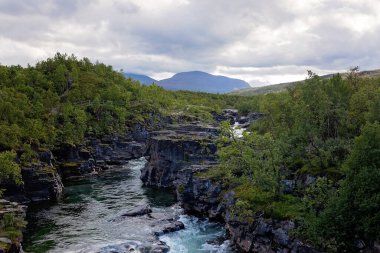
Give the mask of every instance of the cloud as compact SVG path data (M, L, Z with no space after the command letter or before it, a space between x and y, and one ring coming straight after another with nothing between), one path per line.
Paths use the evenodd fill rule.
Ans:
M127 71L162 77L181 71L200 70L242 78L254 85L291 81L304 77L308 68L322 74L345 70L351 66L359 65L363 69L379 68L378 61L380 54L380 2L372 0L357 1L353 0L258 0L254 1L238 0L143 0L1 0L0 5L0 63L5 64L31 64L50 56L59 51L104 62Z

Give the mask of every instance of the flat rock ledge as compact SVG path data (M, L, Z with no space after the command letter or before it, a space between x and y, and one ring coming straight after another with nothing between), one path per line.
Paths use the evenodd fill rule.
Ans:
M132 217L145 215L153 212L150 206L148 205L141 205L143 206L139 206L127 212L122 215L124 217Z

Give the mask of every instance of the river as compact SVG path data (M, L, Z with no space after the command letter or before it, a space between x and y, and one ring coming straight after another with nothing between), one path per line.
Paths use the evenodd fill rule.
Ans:
M140 170L147 160L143 159L131 160L128 164L111 170L102 172L100 175L73 182L65 186L64 196L58 203L33 206L29 208L27 218L28 224L25 235L23 247L26 252L35 253L63 253L124 252L117 246L127 242L133 242L137 244L147 241L157 240L153 234L155 221L145 216L135 217L121 217L126 211L143 204L148 204L152 207L154 216L161 217L177 216L186 225L184 230L162 235L159 239L171 247L170 253L223 253L232 252L229 248L227 240L218 246L207 242L218 239L224 235L223 225L203 219L181 214L181 210L175 203L175 197L172 193L161 190L143 187L140 178Z

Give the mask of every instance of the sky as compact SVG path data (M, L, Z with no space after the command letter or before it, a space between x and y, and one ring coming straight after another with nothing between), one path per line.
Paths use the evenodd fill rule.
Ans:
M163 79L179 72L197 70L242 79L254 86L259 86L304 79L309 69L320 75L342 71L347 71L350 67L358 66L363 70L380 69L380 0L127 0L0 0L0 64L5 65L19 64L24 66L53 56L57 52L66 53L99 61L130 73L145 74L157 79Z

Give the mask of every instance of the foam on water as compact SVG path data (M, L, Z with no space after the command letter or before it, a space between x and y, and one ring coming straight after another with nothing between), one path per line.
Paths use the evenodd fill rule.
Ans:
M177 253L226 253L233 252L230 247L229 241L224 241L221 245L213 244L207 241L213 241L224 236L224 230L222 225L218 223L211 222L207 219L201 219L191 216L185 215L181 215L179 220L184 223L186 229L172 233L166 234L160 237L160 240L164 241L170 248L170 252Z
M28 219L28 225L23 245L27 252L42 253L91 253L98 252L101 248L109 250L103 252L125 252L119 249L123 243L133 241L137 244L155 239L153 233L155 221L144 216L121 219L122 214L135 207L145 204L150 204L154 214L162 217L180 214L181 209L172 205L176 202L174 196L160 189L144 188L140 179L140 170L146 163L146 159L137 159L130 162L126 165L111 171L106 171L97 177L88 178L66 186L64 198L56 204L44 206L39 205L34 208L29 208ZM219 246L208 244L207 240L214 239L223 236L224 230L222 225L182 214L181 220L186 226L185 230L162 237L171 247L171 253L177 253L186 252L190 253L203 252L221 253L228 252L226 244Z
M246 129L241 127L241 125L237 122L236 121L232 127L233 131L233 132L235 136L235 137L239 138L243 137L243 133Z

